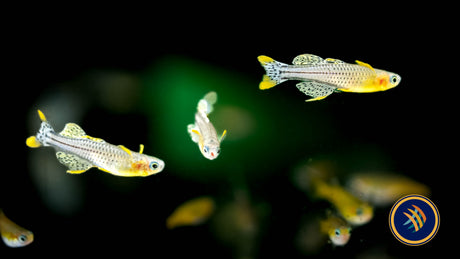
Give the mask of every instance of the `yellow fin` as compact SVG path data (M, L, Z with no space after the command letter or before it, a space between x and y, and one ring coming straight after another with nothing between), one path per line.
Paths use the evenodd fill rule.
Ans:
M142 154L144 149L144 145L142 144L140 144L140 147L139 154Z
M42 111L38 110L37 111L39 116L42 122L43 121L47 121L46 117L45 116Z
M74 174L80 174L85 172L88 170L67 170L67 173Z
M324 96L321 96L306 100L306 102L310 102L314 101L321 100L327 97L328 95Z
M227 130L224 130L224 131L219 139L219 143L223 141L222 140L225 138L227 131Z
M122 145L117 146L119 147L124 151L127 153L132 157L132 153L131 150L130 150L124 146Z
M375 72L374 68L370 65L367 63L356 60L356 62L358 65L366 67L370 69Z
M257 57L258 61L263 65L268 64L266 63L274 62L274 59L264 55L261 55Z
M83 138L85 138L98 142L105 142L103 139L99 138L92 137L87 135L83 136Z
M201 137L201 136L200 132L194 129L192 130L191 131Z
M31 148L37 148L41 146L41 144L37 139L35 136L30 136L32 137L27 138L26 143L27 146Z
M259 89L264 90L269 89L277 85L277 83L276 81L271 79L269 76L265 75L264 75L262 80L259 85Z

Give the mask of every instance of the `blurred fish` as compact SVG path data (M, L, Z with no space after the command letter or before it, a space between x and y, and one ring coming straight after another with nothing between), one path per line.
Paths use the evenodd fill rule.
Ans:
M313 182L314 186L314 192L317 197L322 198L328 201L334 205L337 210L345 220L351 224L356 226L365 224L371 220L373 216L373 207L357 198L343 188L337 184L330 184L324 181L316 178Z
M101 170L115 175L128 177L135 176L148 176L162 171L165 165L163 161L154 157L142 154L144 146L141 143L139 153L132 151L121 145L117 146L108 143L101 139L88 136L77 124L71 123L67 123L62 131L57 134L47 120L44 114L39 110L37 111L42 122L39 131L36 136L29 137L26 141L26 145L32 148L36 148L42 146L50 146L55 148L57 152L56 155L59 162L65 165L69 168L68 173L75 174L83 173L92 167L96 167Z
M167 218L166 223L167 228L171 229L182 226L198 225L206 221L214 212L215 206L213 199L209 197L204 196L190 200L185 202L175 209L173 213Z
M216 131L213 125L207 116L213 111L213 106L217 100L217 94L212 91L205 95L198 103L197 111L195 115L195 124L189 124L187 129L193 141L198 144L201 152L205 158L212 160L216 158L220 153L220 143L224 138L226 134L226 130L225 129L220 138L217 137Z
M357 64L349 64L337 59L328 58L324 59L318 56L310 54L303 54L294 58L293 65L288 65L277 61L267 56L259 56L258 60L266 71L267 75L264 75L259 87L262 90L268 89L288 80L298 80L302 82L296 84L297 88L306 95L314 97L306 101L314 101L324 99L335 91L362 93L367 93L380 91L384 91L397 86L401 82L401 77L394 73L374 68L368 64L360 61L356 61Z
M21 227L16 224L8 218L7 218L2 209L0 209L0 233L3 240L6 245L10 247L22 247L27 245L33 242L34 237L32 232Z
M344 220L339 217L330 214L327 218L320 221L320 228L321 232L327 235L332 243L337 246L344 246L348 241L350 237L351 233L351 227Z
M369 202L375 206L387 206L393 204L396 200L405 195L416 193L426 196L430 195L430 190L428 186L401 175L397 175L392 173L378 172L372 172L370 173L358 173L351 176L347 183L347 187L352 193L357 195L364 200Z

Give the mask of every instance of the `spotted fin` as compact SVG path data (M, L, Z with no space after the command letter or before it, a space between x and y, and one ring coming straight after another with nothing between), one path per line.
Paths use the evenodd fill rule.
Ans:
M295 57L292 63L295 65L312 65L322 63L324 63L324 59L318 56L311 54L302 54Z
M333 93L336 88L337 87L324 83L322 83L314 81L304 81L306 82L301 82L296 84L296 86L300 91L309 96L314 97L305 101L309 102L323 99L325 98L329 95Z
M264 90L271 88L287 80L281 77L281 68L286 67L287 65L283 63L277 61L267 56L261 55L262 56L258 56L258 60L265 70L266 71L266 75L264 75L262 80L259 85L259 89Z
M73 174L79 174L84 172L94 166L94 165L90 163L90 162L75 155L70 154L63 152L57 152L56 155L57 158L60 163L68 167L68 168L67 172Z
M67 123L64 128L59 134L62 136L73 138L81 138L85 136L86 136L86 134L82 128L78 125L74 123Z

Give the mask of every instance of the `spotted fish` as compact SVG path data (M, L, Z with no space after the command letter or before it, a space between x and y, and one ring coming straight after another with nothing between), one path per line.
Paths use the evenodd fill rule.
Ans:
M397 86L401 82L401 77L394 73L378 69L374 69L371 65L360 61L356 61L357 64L349 64L337 59L328 58L324 59L318 56L310 54L303 54L294 58L293 65L284 64L264 55L258 57L258 60L264 68L267 71L258 87L262 90L268 89L288 80L295 80L302 81L296 84L297 88L306 95L314 97L306 101L314 101L323 99L336 91L346 92L365 93L384 91Z
M88 136L81 127L74 123L67 123L64 128L60 133L56 133L42 112L38 110L39 117L42 121L41 126L38 133L34 136L29 137L26 141L26 145L32 148L36 148L42 146L50 146L55 148L58 161L68 167L67 172L73 174L80 174L94 167L114 175L127 177L134 176L147 176L161 172L165 165L163 161L158 158L142 154L144 147L141 143L139 152L134 152L121 145L117 146L108 143L101 139Z

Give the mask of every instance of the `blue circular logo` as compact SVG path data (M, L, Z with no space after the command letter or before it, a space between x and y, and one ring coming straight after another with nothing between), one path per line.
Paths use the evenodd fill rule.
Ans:
M412 194L401 198L394 204L390 212L389 221L390 228L394 236L401 242L407 245L415 246L422 245L430 241L436 234L439 228L440 220L439 211L432 201L421 195Z

